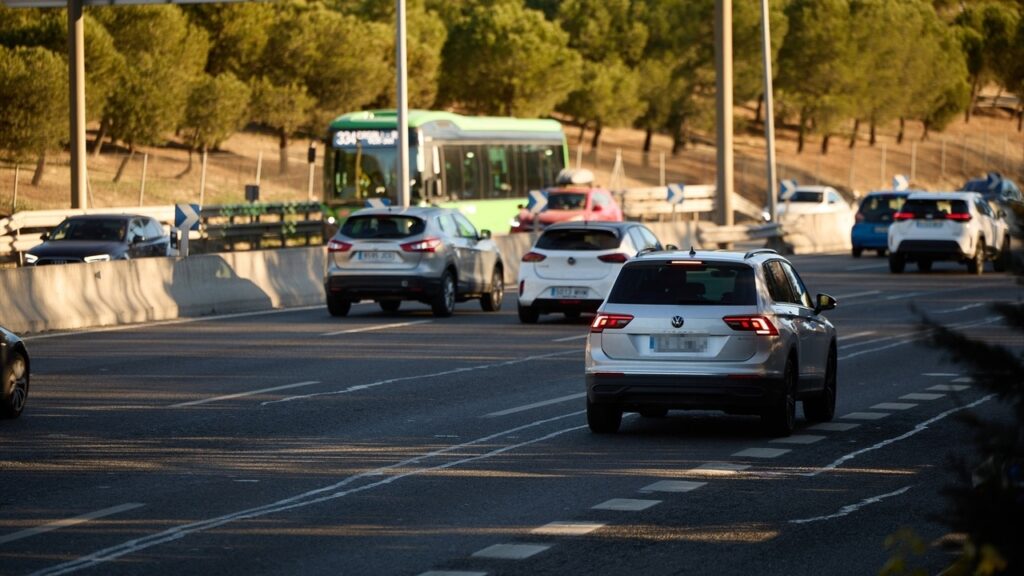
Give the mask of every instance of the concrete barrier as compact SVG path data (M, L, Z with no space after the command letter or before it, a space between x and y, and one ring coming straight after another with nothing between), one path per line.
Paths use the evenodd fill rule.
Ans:
M779 248L791 254L802 254L847 251L851 250L851 231L853 224L853 214L830 213L791 214L786 213L780 218L783 234Z

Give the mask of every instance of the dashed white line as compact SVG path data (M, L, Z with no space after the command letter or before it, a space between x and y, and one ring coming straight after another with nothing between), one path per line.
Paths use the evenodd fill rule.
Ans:
M679 493L692 491L704 486L708 483L700 482L676 480L664 480L649 485L639 490L642 492L664 492Z
M971 377L960 377L953 380L951 381L954 383L973 383L974 381L975 380Z
M631 499L615 498L603 502L592 507L591 509L621 511L642 511L661 503L661 500Z
M872 290L870 291L866 291L847 294L835 296L836 299L840 301L848 299L852 299L865 296L875 295L881 293L880 291L876 290Z
M271 392L319 384L321 381L308 381L291 384L261 389L227 395L180 403L169 406L171 408L177 408L186 407L216 402Z
M932 313L936 314L943 314L956 312L960 312L988 305L985 301L980 303L974 303L954 308L939 310Z
M884 402L871 406L870 409L875 410L908 410L919 405L915 403L912 403Z
M912 400L929 401L934 400L945 397L945 394L935 393L911 393L903 395L899 399L906 400Z
M420 574L417 576L487 576L487 572L471 571L428 571Z
M831 422L823 422L811 426L807 428L808 430L821 431L831 431L838 432L847 431L859 427L861 424L853 423Z
M433 322L430 320L417 320L419 321L414 321L376 325L359 328L356 328L325 333L320 335L325 337L374 331L418 325Z
M9 534L5 536L0 536L0 545L5 544L40 534L84 523L93 520L109 516L144 506L142 503L127 503L116 506L84 514L70 518L55 521Z
M942 384L929 387L928 390L936 391L941 392L959 392L964 391L970 389L970 386L966 385L948 384Z
M550 545L532 544L496 544L478 551L472 554L473 557L482 558L514 560L520 560L528 558L547 550L551 547Z
M960 375L957 373L923 373L922 376L929 377L955 377Z
M912 488L912 486L908 486L892 492L869 498L859 503L851 505L845 506L838 512L828 515L804 519L790 520L790 523L797 524L801 524L844 517L868 505L877 503L885 499L903 494Z
M686 471L685 475L714 476L726 476L735 475L742 471L749 469L750 465L726 462L708 462L697 467Z
M766 459L778 457L790 452L790 449L764 448L749 448L732 454L734 456L739 457L762 458Z
M569 337L559 338L551 340L553 342L566 342L576 340L585 339L590 334L583 334Z
M865 412L852 412L841 417L841 419L868 420L878 420L886 417L890 415L889 413Z
M846 334L841 336L836 339L840 342L847 340L859 338L865 336L869 336L877 333L874 331L864 331L851 334Z
M566 521L556 521L534 529L530 532L533 534L557 536L577 536L591 533L605 527L605 524L601 523Z
M928 292L909 292L911 293L898 294L885 297L884 300L890 301L924 295L928 294Z
M503 416L553 404L579 399L586 397L586 393L578 393L521 406L487 414L483 417L496 417Z
M822 440L826 438L825 436L805 434L796 434L788 437L777 438L771 441L775 443L796 444L803 445L811 444Z

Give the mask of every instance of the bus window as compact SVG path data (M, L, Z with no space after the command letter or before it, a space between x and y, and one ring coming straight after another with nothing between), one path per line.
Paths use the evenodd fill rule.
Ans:
M507 156L507 151L506 147L499 145L492 145L488 147L488 158L490 181L489 195L493 198L506 198L511 197L512 190L510 169Z
M483 197L482 191L483 181L481 170L482 161L481 154L481 147L474 145L468 145L466 146L461 146L463 167L462 173L463 177L463 188L459 198L466 199L479 199Z
M537 190L551 185L554 181L554 177L547 174L550 168L547 158L544 154L546 147L535 145L526 145L524 148L526 179L527 190Z
M461 199L462 183L462 171L461 152L458 146L446 146L441 149L443 171L442 176L447 200L452 201Z

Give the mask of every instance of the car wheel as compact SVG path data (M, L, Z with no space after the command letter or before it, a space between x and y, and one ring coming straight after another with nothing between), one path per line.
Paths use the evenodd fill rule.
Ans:
M783 378L783 392L781 396L762 416L762 421L770 435L778 437L785 437L791 435L795 427L796 409L796 369L794 360L791 358L787 360Z
M927 259L922 259L917 261L917 267L918 271L926 273L931 271L933 262Z
M577 310L573 311L568 311L564 312L564 314L567 319L571 319L573 320L577 319L581 317L581 312Z
M891 273L901 273L904 271L906 262L904 256L899 254L890 253L889 258L889 269Z
M518 314L520 322L526 324L534 324L538 322L539 318L539 313L535 307L520 305L518 307Z
M882 257L886 256L887 250L888 249L882 248L881 249L877 249L876 252L878 257Z
M338 317L344 317L349 313L351 306L351 302L338 296L328 294L326 299L328 310L331 316Z
M593 433L604 434L612 434L617 432L620 428L622 416L622 408L616 405L606 404L597 404L591 403L588 398L587 405L587 420L589 428Z
M982 275L984 271L985 257L985 243L983 239L979 239L977 244L975 253L967 265L969 274Z
M396 312L400 309L401 305L401 300L382 300L378 302L380 307L383 311L392 313Z
M481 308L485 311L492 312L499 311L502 305L504 292L504 282L503 271L499 268L495 268L492 274L490 289L480 300Z
M639 410L640 415L645 418L662 418L666 417L668 413L668 409L664 408L648 408Z
M859 247L853 247L852 250L852 257L856 258L860 258L862 254L863 248Z
M837 393L837 363L836 348L830 347L826 368L824 387L820 395L807 399L803 401L804 414L807 420L813 422L828 422L834 418Z
M1003 272L1010 268L1012 255L1009 236L1004 239L1003 246L993 264L994 271Z
M0 404L0 417L13 419L20 416L26 403L29 389L29 374L24 356L15 351L11 356L11 361L9 367L3 369L3 388L9 391L9 395Z
M437 317L448 317L452 315L454 311L456 296L456 292L455 279L450 271L446 271L441 279L440 287L431 304L433 315Z

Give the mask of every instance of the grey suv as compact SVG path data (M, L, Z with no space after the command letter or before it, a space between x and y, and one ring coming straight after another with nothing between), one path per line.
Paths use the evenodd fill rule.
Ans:
M664 416L669 409L709 409L744 414L760 414L772 435L787 436L795 428L796 402L802 399L805 417L811 421L830 421L835 413L837 360L835 327L821 313L836 307L836 299L822 293L812 299L792 264L770 249L747 252L659 252L642 255L624 265L612 289L592 323L586 346L587 419L592 432L613 433L619 429L623 411L635 411L650 417Z
M504 292L503 279L504 269L500 253L487 230L478 231L464 216L455 210L434 207L376 208L359 210L348 218L337 233L329 240L324 283L327 307L332 316L346 316L352 303L362 300L376 300L383 311L398 311L403 299L429 303L435 316L451 316L457 301L479 298L484 311L500 310Z

